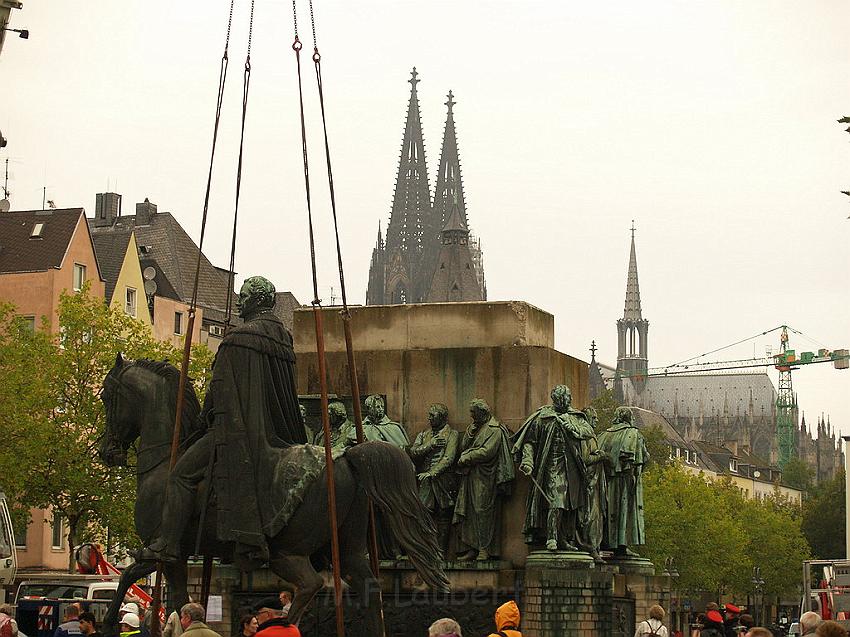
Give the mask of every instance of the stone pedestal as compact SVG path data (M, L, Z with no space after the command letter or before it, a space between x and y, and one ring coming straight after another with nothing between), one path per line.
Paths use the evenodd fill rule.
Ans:
M639 557L610 557L605 561L614 572L614 598L615 604L613 637L633 635L635 623L648 617L649 608L655 604L660 604L668 614L668 618L665 622L669 621L669 602L671 598L668 578L655 575L655 567L648 559Z
M525 592L521 625L523 634L527 637L597 637L610 635L614 584L614 572L610 567L597 565L587 554L561 551L533 551L527 558L525 576Z

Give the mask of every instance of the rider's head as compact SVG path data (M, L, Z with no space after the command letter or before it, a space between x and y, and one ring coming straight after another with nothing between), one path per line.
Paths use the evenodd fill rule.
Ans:
M262 312L272 310L276 301L276 291L274 285L268 280L261 276L254 276L245 280L240 290L239 297L237 301L237 307L240 317L246 320L250 320Z
M571 393L569 388L565 385L558 385L553 388L551 394L552 403L557 413L564 413L569 409L571 402Z
M383 398L379 395L371 395L366 398L365 403L367 414L372 421L376 423L383 419L385 412L385 408Z

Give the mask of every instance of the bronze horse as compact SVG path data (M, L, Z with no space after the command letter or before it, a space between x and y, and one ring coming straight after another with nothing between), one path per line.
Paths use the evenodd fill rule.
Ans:
M398 541L424 581L435 590L448 591L448 581L443 570L442 556L433 522L416 495L416 479L411 462L403 451L384 442L367 442L351 448L335 462L334 471L342 575L360 598L369 634L377 634L379 624L378 589L367 558L368 498L383 513ZM171 364L143 359L130 362L118 354L115 365L105 378L102 396L106 411L106 426L99 453L105 463L112 466L126 464L128 448L138 439L135 528L142 541L149 544L159 529L169 470L168 466L180 372ZM325 475L320 475L309 489L287 525L277 536L268 538L271 557L268 568L297 589L288 615L293 623L299 622L308 604L324 583L310 562L313 555L327 553L330 542L327 489ZM200 489L193 521L185 531L180 562L163 565L171 592L170 605L176 609L188 601L186 560L194 551L199 521L204 519L199 552L229 560L232 550L216 540L216 506L211 504L206 512L199 511L203 503L215 500L205 496L206 484ZM115 628L118 611L129 585L156 570L152 561L136 561L123 572L118 590L103 622L106 629ZM189 382L184 397L182 444L189 445L201 426L199 419L200 405Z

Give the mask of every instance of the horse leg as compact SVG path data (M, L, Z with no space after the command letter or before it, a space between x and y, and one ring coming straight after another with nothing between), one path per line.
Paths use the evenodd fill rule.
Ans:
M365 635L383 635L382 626L382 613L379 583L374 576L370 563L366 556L367 550L369 500L362 489L357 489L352 505L339 531L341 542L341 574L359 597L359 604L364 613Z
M295 592L288 616L289 620L292 624L298 624L307 606L323 585L323 578L313 569L308 556L282 555L276 555L269 563L270 569L282 579L295 586Z
M364 635L384 635L380 629L382 609L380 605L379 583L373 575L369 561L363 553L347 555L342 561L341 570L346 580L359 597L359 602L364 614Z
M167 607L166 618L171 611L179 611L184 605L190 601L187 590L188 574L187 563L184 561L174 563L170 562L163 564L163 568L169 587L169 603Z
M120 608L124 602L125 595L135 581L152 573L156 567L155 563L151 562L135 562L124 570L119 580L118 587L105 615L102 624L102 631L104 635L118 635L118 613Z

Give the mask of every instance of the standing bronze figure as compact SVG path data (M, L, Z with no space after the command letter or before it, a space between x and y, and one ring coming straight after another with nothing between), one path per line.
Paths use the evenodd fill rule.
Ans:
M335 401L328 405L329 421L331 432L331 446L334 451L340 451L356 443L356 432L354 423L348 417L347 411L343 402ZM323 431L318 431L314 437L314 444L320 446L325 444Z
M548 550L578 551L580 514L587 504L586 468L582 455L581 442L593 436L593 431L584 413L571 408L571 394L567 385L557 385L551 392L552 404L541 407L529 417L514 437L513 452L519 464L520 472L530 477L533 483L527 499L524 533L527 543L535 545L544 543Z
M634 424L631 410L627 407L618 407L612 425L598 437L600 448L607 458L606 464L608 477L608 524L607 545L619 556L638 556L627 547L645 544L642 475L643 471L650 458L643 435Z
M365 440L382 440L403 449L409 445L409 439L405 430L402 425L389 419L386 415L384 400L380 395L369 395L365 401L367 417L362 421Z
M492 416L491 408L484 400L476 399L469 404L472 422L462 436L461 451L457 464L460 482L453 520L458 532L459 549L467 551L460 559L475 559L483 561L500 554L499 533L502 500L510 493L515 475L508 430Z
M443 404L432 404L428 411L429 429L419 433L408 451L416 466L420 500L433 516L440 536L440 542L444 552L448 550L449 533L455 501L457 482L454 466L458 456L460 434L448 424L448 408Z

